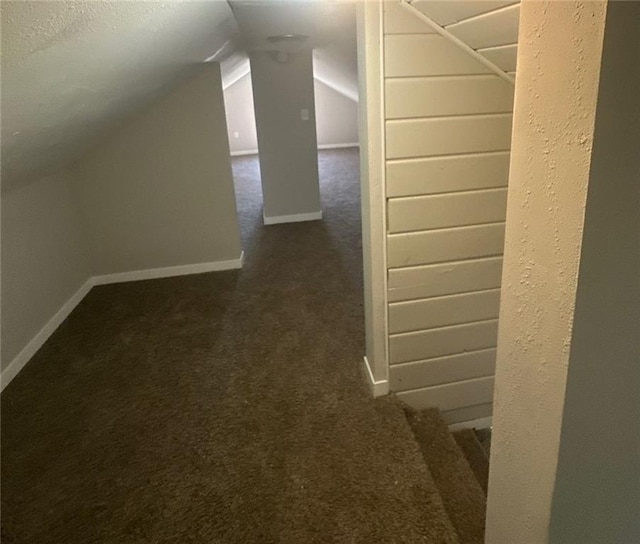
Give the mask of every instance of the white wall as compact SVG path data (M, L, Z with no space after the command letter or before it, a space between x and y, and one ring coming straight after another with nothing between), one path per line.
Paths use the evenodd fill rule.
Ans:
M3 387L15 376L95 283L136 279L240 266L241 247L236 212L219 68L217 64L207 64L197 77L183 83L169 95L127 121L115 132L71 167L55 175L29 183L13 183L2 194L2 268L1 302Z
M578 542L593 544L607 542L640 542L640 328L640 152L640 97L637 91L640 87L640 49L637 42L640 18L640 3L609 1L607 8L603 52L579 273L556 481L551 516L550 543Z
M547 542L556 475L570 356L589 175L605 19L605 2L544 2L524 0L521 7L520 36L506 234L495 395L488 504L486 542L490 544L509 542ZM604 387L590 398L595 412L617 402L616 392ZM599 420L582 419L596 441L606 440L607 431ZM581 537L563 542L590 542ZM597 315L592 316L605 327L605 322ZM606 538L598 542L623 542ZM593 507L600 510L598 497Z
M63 171L55 175L18 186L10 191L2 194L2 237L1 244L2 282L1 286L2 372L15 360L15 364L3 378L3 382L13 375L25 361L15 359L34 337L91 276L89 260L82 238L82 231L77 210L73 201L68 173Z
M213 62L204 66L200 73L145 111L128 120L122 127L81 159L75 166L75 186L83 212L91 249L94 272L100 275L148 269L232 260L239 258L241 251L219 66Z
M360 2L357 6L357 44L359 88L363 90L359 102L359 133L361 142L360 157L363 264L365 331L366 341L365 369L373 396L388 394L388 357L386 281L386 206L384 192L384 150L382 44L382 5L378 2Z
M253 52L250 57L262 183L265 222L296 216L318 217L321 212L319 187L312 56L310 50L304 49L292 56L289 62L279 64L269 52ZM302 120L300 112L307 109L308 120Z
M513 99L513 85L493 73L463 49L438 34L421 19L395 2L386 2L384 20L386 175L388 296L390 387L401 399L417 408L438 406L449 424L489 417L492 412L493 383L498 321Z
M319 146L326 146L358 144L358 103L345 95L340 93L316 79L314 83L316 110L317 140Z
M358 103L316 79L314 81L317 140L319 146L332 147L358 143ZM251 75L247 74L229 87L224 92L225 105L228 127L228 132L231 154L257 153L258 148L255 121L255 114L251 84Z
M248 73L224 90L224 98L228 130L228 136L231 154L257 153L258 146L252 88L251 74Z

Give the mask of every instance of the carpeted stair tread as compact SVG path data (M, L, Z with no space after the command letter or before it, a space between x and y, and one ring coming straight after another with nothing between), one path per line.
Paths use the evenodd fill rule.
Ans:
M490 459L491 440L492 432L490 428L484 428L482 429L475 429L475 436L483 450L487 459Z
M488 488L489 466L489 460L484 449L478 440L475 430L470 429L464 429L453 433L456 442L463 453L486 495Z
M462 544L481 544L484 540L486 497L480 484L437 409L416 411L406 407L406 415L430 472L438 488L445 508Z
M389 440L385 441L384 446L386 453L386 457L391 457L410 471L413 476L410 486L412 495L420 512L416 529L424 538L424 543L462 544L454 527L442 500L439 489L435 482L431 473L425 462L421 451L405 415L404 404L392 394L375 399L375 407L379 419L376 423L381 432L388 433ZM397 486L407 486L406 482L396 481ZM399 532L397 542L405 542ZM380 471L383 467L371 467Z

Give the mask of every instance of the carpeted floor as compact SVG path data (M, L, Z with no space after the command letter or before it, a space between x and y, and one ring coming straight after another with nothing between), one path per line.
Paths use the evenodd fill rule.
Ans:
M345 150L320 153L324 221L262 227L257 160L243 157L234 162L247 262L244 270L96 287L2 395L2 542L44 543L392 543L396 542L453 543L458 540L402 411L392 400L372 401L362 378L363 326L357 151Z

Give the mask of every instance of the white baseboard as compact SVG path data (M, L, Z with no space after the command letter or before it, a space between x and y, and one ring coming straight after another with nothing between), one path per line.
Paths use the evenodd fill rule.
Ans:
M359 143L355 142L355 143L328 144L321 144L317 146L317 149L322 150L338 149L347 148L359 148ZM248 150L234 151L230 152L230 156L234 157L238 156L259 155L259 149Z
M93 286L142 280L153 279L235 269L241 268L244 260L244 250L238 259L143 270L96 276L89 278L82 286L56 313L10 363L0 376L0 391L6 387L24 367L35 354L89 292Z
M1 384L0 391L4 389L24 367L35 354L89 292L94 284L93 278L89 278L63 305L56 313L40 330L24 348L14 358L5 370L1 374L0 380Z
M238 259L202 263L132 271L127 272L95 276L94 281L94 285L102 285L134 281L164 278L218 271L232 270L242 268L244 253L243 251Z
M318 149L321 150L335 149L350 148L357 148L359 147L359 143L354 143L332 144L326 144L318 145Z
M377 397L387 395L389 392L389 385L388 380L381 380L377 381L375 380L367 357L364 357L364 362L368 384L371 392L374 397Z
M448 426L450 431L453 432L465 429L486 429L492 427L492 416L488 416L483 418L462 422L452 424Z
M264 225L268 225L286 223L303 222L307 221L322 220L322 211L317 212L278 216L274 216L268 217L263 214Z

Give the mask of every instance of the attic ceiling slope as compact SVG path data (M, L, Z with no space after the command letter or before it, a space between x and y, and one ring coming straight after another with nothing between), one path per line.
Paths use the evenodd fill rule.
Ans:
M302 47L314 49L314 74L321 81L353 100L358 99L355 1L344 0L229 0L242 34L243 46L247 51L275 51L282 50L293 54ZM303 36L307 39L284 44L273 38L286 35Z
M3 1L0 5L2 40L2 183L4 191L61 167L75 159L107 130L133 112L165 93L207 58L218 61L237 58L238 29L228 2L216 0L202 1L174 0L170 1L119 2L101 1Z

